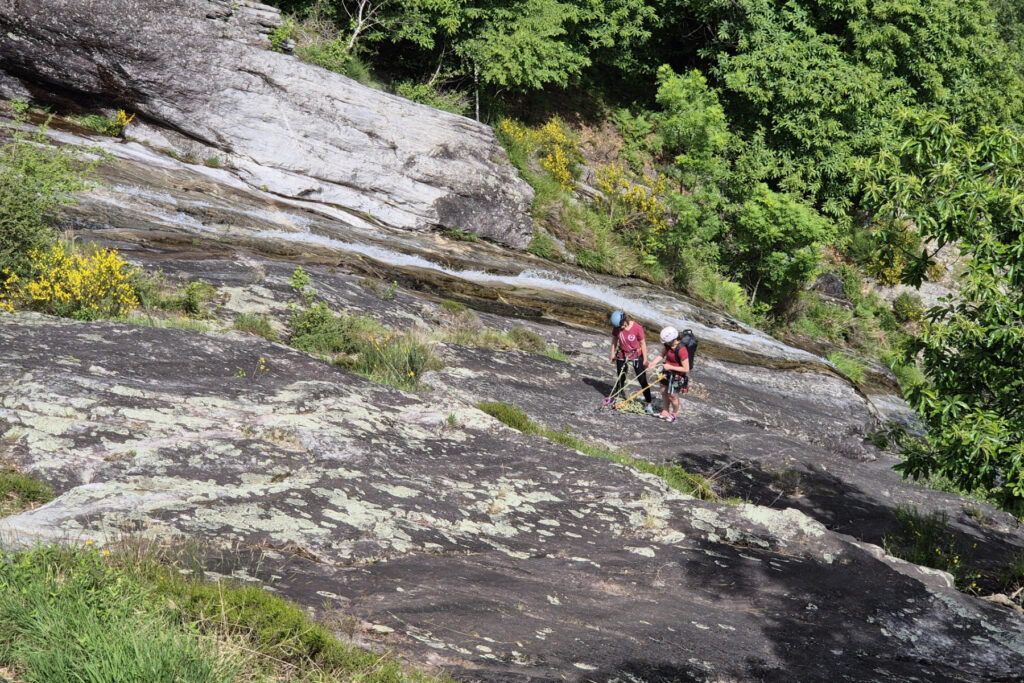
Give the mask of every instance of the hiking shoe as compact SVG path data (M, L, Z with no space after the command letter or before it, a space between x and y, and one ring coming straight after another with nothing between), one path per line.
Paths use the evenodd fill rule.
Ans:
M649 415L654 415L654 410L652 405L651 404L647 404L645 410L646 414Z
M668 412L663 410L658 416L661 419L668 419L670 415Z
M667 420L669 423L673 423L676 421L676 417L678 417L674 414L670 414Z

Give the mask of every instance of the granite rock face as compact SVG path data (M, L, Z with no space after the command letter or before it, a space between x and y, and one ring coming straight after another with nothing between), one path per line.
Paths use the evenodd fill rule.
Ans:
M447 364L428 393L406 393L378 386L294 350L248 335L59 321L25 314L0 316L0 385L4 457L57 485L62 495L44 507L0 521L7 544L48 540L109 543L123 535L195 539L222 551L212 570L264 584L315 609L329 622L335 611L360 617L364 642L393 648L414 661L436 664L467 680L1010 680L1024 666L1024 621L1014 612L952 590L948 575L894 560L877 547L836 532L795 509L702 502L680 494L655 477L505 428L465 400L495 391L554 422L567 412L550 407L590 397L596 377L587 364L575 365L523 353L505 354L454 347L443 348ZM621 414L603 419L630 442L636 432L682 461L686 455L666 448L684 427ZM540 375L565 385L539 404L525 393ZM843 418L829 414L845 400L836 386L834 402L820 402L818 430ZM761 447L801 440L767 434Z
M154 144L174 148L173 139L193 145L188 151L199 158L216 157L252 187L265 188L278 195L315 201L332 214L410 230L424 230L435 226L475 233L509 246L523 248L533 234L529 211L533 191L517 176L489 127L360 85L350 79L269 50L268 32L281 21L276 9L255 3L224 0L1 0L0 5L0 93L8 97L22 97L66 111L129 110L140 117L131 129Z

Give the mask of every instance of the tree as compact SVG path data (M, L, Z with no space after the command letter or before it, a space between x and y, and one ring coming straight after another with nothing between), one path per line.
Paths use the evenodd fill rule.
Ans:
M986 489L1007 505L1024 504L1024 242L1024 137L1007 128L986 126L971 136L944 114L908 110L901 113L904 142L897 150L880 154L863 170L863 190L881 226L881 238L910 221L922 235L924 246L921 252L908 254L903 282L919 286L936 250L951 242L959 247L966 266L959 293L928 312L922 330L906 350L908 360L918 359L928 381L912 390L909 398L928 432L922 439L903 438L905 460L897 468L912 478L944 475L966 490Z
M35 128L28 128L27 104L14 99L11 104L14 115L12 123L3 125L3 131L11 140L0 147L0 273L24 275L29 251L51 245L57 239L50 225L62 207L76 201L75 194L91 187L90 176L99 160L86 160L84 152L54 146L46 135L46 122ZM0 276L1 284L7 276Z
M817 267L820 247L832 234L831 224L797 197L774 192L762 184L755 189L751 197L744 202L735 216L731 244L726 248L725 261L732 271L740 276L750 295L751 302L758 298L777 309L785 307L792 298L807 282Z

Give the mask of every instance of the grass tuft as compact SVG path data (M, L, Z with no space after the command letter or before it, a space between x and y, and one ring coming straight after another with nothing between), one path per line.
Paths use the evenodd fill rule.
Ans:
M945 513L939 512L928 514L921 514L915 507L901 505L896 508L895 517L898 528L897 533L884 537L883 546L887 552L894 556L915 564L942 570L951 574L954 578L958 589L968 592L974 592L977 588L975 580L980 575L973 573L967 568L964 553L955 535L950 531Z
M612 461L661 478L671 487L679 491L703 500L718 500L718 496L714 492L709 481L701 475L690 473L678 465L657 464L635 458L625 453L611 450L603 446L587 442L565 430L557 431L537 424L518 406L502 402L482 402L477 404L477 408L497 419L510 427L526 434L535 434L588 455Z
M241 313L236 316L233 325L234 329L259 336L276 343L279 339L267 315L263 314Z
M53 498L53 491L49 486L27 475L10 469L0 471L0 518L27 510L47 502Z
M828 360L832 363L855 384L860 385L865 380L867 365L863 360L841 352L834 352L828 355Z

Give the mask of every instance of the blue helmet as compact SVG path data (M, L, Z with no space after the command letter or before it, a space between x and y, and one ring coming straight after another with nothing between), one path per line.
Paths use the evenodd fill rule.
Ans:
M610 319L611 325L616 328L622 327L625 321L626 317L624 313L620 310L616 310L611 314Z

